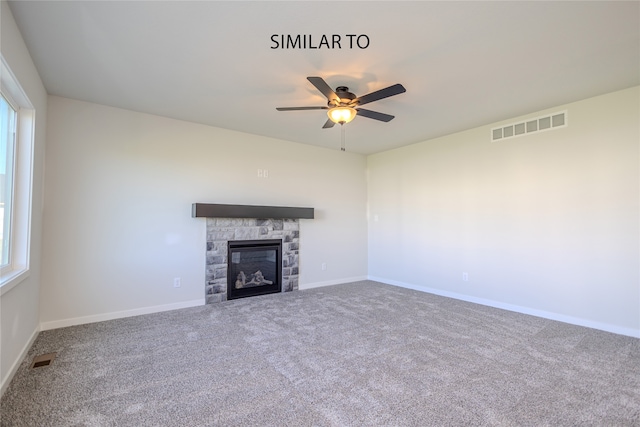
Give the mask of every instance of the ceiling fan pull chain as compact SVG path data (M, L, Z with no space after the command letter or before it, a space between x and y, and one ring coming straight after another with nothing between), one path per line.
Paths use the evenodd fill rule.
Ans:
M341 124L341 151L345 152L345 129L344 124Z

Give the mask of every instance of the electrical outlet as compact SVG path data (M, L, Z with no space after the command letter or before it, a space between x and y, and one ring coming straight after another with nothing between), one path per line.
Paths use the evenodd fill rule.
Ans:
M326 263L322 263L321 266L321 268L323 271L327 269L327 267Z
M268 178L269 174L269 171L266 169L264 169L263 173L263 177L266 178Z
M462 280L465 281L469 281L469 276L467 272L463 272L462 275Z
M181 287L181 279L180 277L176 277L175 279L174 277L173 284L174 288L178 288Z

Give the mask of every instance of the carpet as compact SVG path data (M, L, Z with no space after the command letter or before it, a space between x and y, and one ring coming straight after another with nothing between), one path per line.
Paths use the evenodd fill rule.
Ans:
M234 300L223 303L45 331L40 333L0 402L0 426L463 426L640 426L640 340L369 281L361 282ZM30 370L32 357L53 351L58 354L50 366Z

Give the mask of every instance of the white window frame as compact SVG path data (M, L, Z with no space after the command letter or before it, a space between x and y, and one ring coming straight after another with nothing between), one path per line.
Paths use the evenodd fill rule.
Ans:
M13 207L11 230L11 259L9 264L0 270L0 295L4 294L28 277L29 273L31 217L35 124L35 109L7 64L4 58L0 56L1 60L0 79L0 89L5 97L18 108L17 113L15 157Z
M14 117L2 117L0 120L0 126L8 125L9 129L4 128L0 129L2 139L7 138L6 158L0 159L5 169L6 178L2 185L11 187L5 196L2 219L3 235L0 251L0 269L7 266L11 261L11 240L13 208L13 203L15 159L16 136L17 116L18 107L8 96L4 91L0 91L1 101L7 104L9 109L8 113ZM8 225L7 229L3 228Z

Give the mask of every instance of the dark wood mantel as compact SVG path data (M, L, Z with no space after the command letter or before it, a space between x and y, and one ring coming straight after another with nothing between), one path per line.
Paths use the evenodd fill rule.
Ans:
M221 218L250 218L293 219L314 219L314 208L296 207L268 206L238 205L192 203L192 217L196 218L200 217Z

